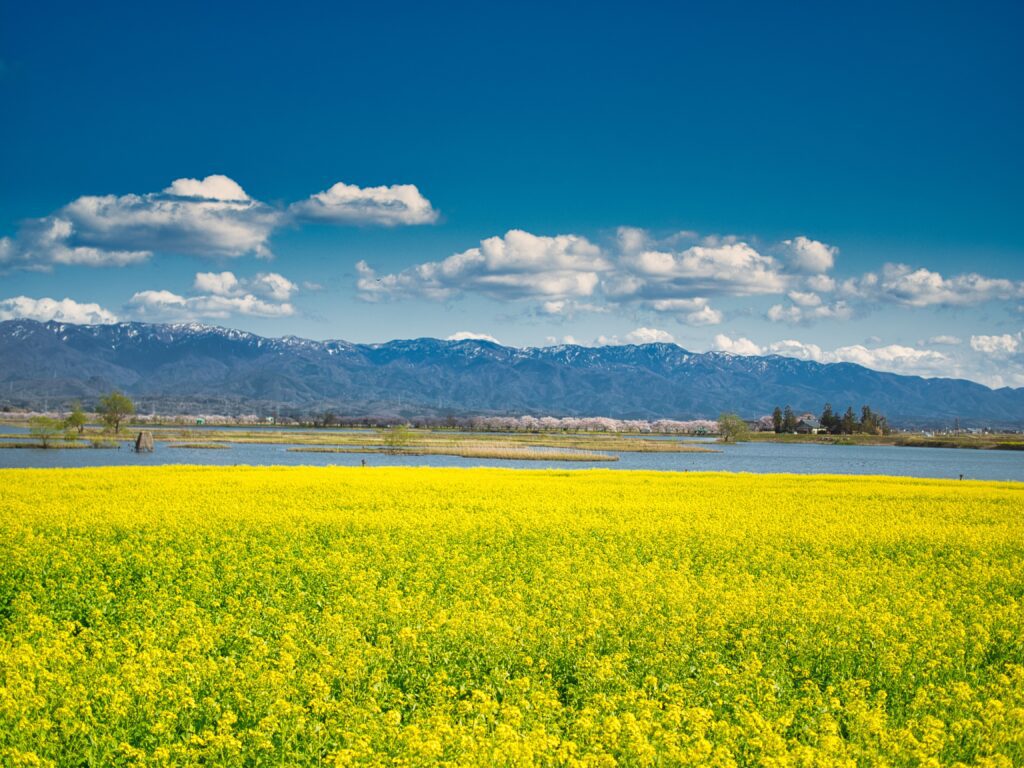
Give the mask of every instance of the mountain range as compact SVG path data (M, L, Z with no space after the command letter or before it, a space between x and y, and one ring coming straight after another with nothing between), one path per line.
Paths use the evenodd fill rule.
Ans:
M133 397L142 413L308 414L330 411L343 416L428 416L486 414L692 419L717 417L721 411L735 411L747 417L763 415L779 404L817 413L827 401L839 410L869 404L895 424L908 426L977 425L1014 427L1024 425L1024 388L991 389L972 381L897 375L846 363L825 364L780 356L742 356L718 352L693 353L670 343L592 347L565 345L540 348L512 348L481 340L449 341L427 338L373 344L263 337L250 333L205 325L126 323L93 326L11 319L0 323L0 406L58 408L77 398L87 406L114 387Z

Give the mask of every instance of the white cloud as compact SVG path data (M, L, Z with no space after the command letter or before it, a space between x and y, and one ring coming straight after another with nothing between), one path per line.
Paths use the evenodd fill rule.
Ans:
M957 337L945 336L934 337L928 343L944 345L947 349L940 351L895 344L873 346L857 345L838 348L819 357L822 362L854 362L870 368L904 374L966 378L994 387L1009 386L1024 386L1024 361L1019 353L1024 347L1024 334L1004 334L991 336L972 336L970 344L963 344Z
M577 339L571 335L565 335L560 340L554 336L550 336L546 337L546 344L550 346L561 345L590 346L585 343Z
M784 241L763 251L737 235L699 237L695 232L682 232L660 239L637 227L619 227L608 251L578 235L538 236L517 229L442 260L416 264L397 272L379 273L364 261L357 263L357 288L361 298L372 301L406 296L445 301L470 292L504 300L528 300L538 303L529 311L533 316L570 317L579 312L645 310L672 315L677 322L692 326L721 325L725 314L710 304L708 298L784 295L788 300L772 304L764 314L772 322L802 325L829 320L848 320L884 301L912 307L973 304L986 300L1024 296L1024 282L987 278L973 273L947 278L927 270L889 263L881 271L839 281L825 272L835 266L838 248L800 235Z
M846 301L841 300L827 305L820 303L820 298L815 294L803 294L796 292L790 292L790 298L797 297L797 303L787 306L780 304L772 305L766 314L767 318L773 322L783 322L792 324L807 323L818 320L827 319L847 319L853 316L853 310ZM819 301L817 305L813 303L812 296Z
M240 278L230 271L196 273L192 289L199 295L185 296L165 290L146 290L135 293L128 302L127 309L136 317L152 320L186 320L202 318L227 318L233 315L264 317L284 317L293 315L295 310L289 299L299 290L297 285L278 273L260 273L251 278Z
M226 296L237 297L250 292L278 302L287 302L298 289L297 285L278 273L260 273L249 279L240 279L231 271L216 273L196 273L192 289L200 293L207 293L217 296Z
M23 268L51 269L55 265L122 266L144 262L156 252L172 252L207 257L230 258L251 255L266 259L272 256L269 240L275 230L298 219L318 219L340 224L373 224L390 226L433 222L438 214L413 185L365 188L340 183L284 210L251 198L235 180L216 174L200 179L180 177L160 192L118 195L88 195L77 198L48 216L23 222L15 237L0 238L0 263Z
M803 319L803 312L799 306L786 306L779 304L771 306L766 315L768 319L774 322L784 322L794 324L801 322Z
M951 359L945 354L933 350L921 349L895 344L871 348L860 345L840 347L825 356L822 362L846 362L855 363L872 369L905 374L928 375L934 376L951 374Z
M666 331L658 329L645 327L639 327L628 333L624 337L625 343L631 344L667 343L674 344L675 340L672 334Z
M838 248L803 236L798 236L790 240L783 241L780 245L780 249L786 256L788 262L799 271L814 273L824 273L830 270L834 265Z
M498 339L488 334L472 332L470 331L459 331L445 338L450 341L475 340L480 340L489 342L500 345L501 343Z
M289 303L275 303L266 301L252 294L231 297L214 295L186 297L164 290L146 290L135 293L128 302L128 308L138 318L153 320L186 320L198 318L215 318L222 319L237 315L264 317L286 317L294 314L294 307Z
M250 199L243 189L238 183L226 176L218 174L212 174L201 180L190 178L182 178L174 181L164 190L165 194L183 197L198 198L225 201L245 201Z
M714 350L738 355L759 355L763 354L762 348L750 339L745 337L732 338L724 334L718 334L713 338L712 347Z
M825 363L845 362L858 364L871 369L911 375L956 375L957 369L952 359L940 352L894 344L870 348L863 345L842 346L827 352L817 345L805 343L791 339L774 342L763 347L744 337L733 338L720 333L713 341L712 349L740 355L761 355L772 354Z
M828 293L836 290L836 283L835 279L827 275L819 275L810 275L806 280L807 286L813 291L820 293Z
M789 291L788 296L793 303L802 307L817 307L822 305L822 299L817 293L810 292Z
M558 299L542 301L536 309L536 314L547 316L569 318L581 313L605 313L609 311L609 307L589 302L584 302L566 299Z
M39 269L51 269L53 265L112 266L118 267L144 262L153 254L148 250L114 250L79 244L74 241L75 225L70 219L59 216L52 216L27 222L22 225L16 238L4 238L0 248L0 263Z
M64 207L59 215L69 217L74 224L77 236L82 242L108 249L144 249L150 251L178 252L214 257L235 257L251 254L261 257L270 257L269 235L281 222L281 213L262 203L247 198L222 200L213 198L183 197L157 194L129 195L84 196Z
M0 321L22 318L36 320L43 322L54 321L78 324L106 324L115 323L119 320L115 314L95 303L80 303L69 298L58 300L47 298L34 299L24 296L18 296L0 301Z
M278 273L269 273L260 273L248 283L249 288L255 292L277 301L287 301L298 289L297 285Z
M646 302L644 306L660 313L674 315L678 322L693 326L700 326L719 325L723 319L723 313L711 307L706 298L700 297L685 299L658 299Z
M616 232L616 238L619 249L622 253L635 253L645 250L648 246L651 240L649 233L645 230L640 228L625 226L620 226Z
M395 273L379 275L364 260L357 263L357 287L361 298L371 301L401 296L411 296L439 300L450 299L470 290L501 299L531 298L551 300L592 295L598 283L599 273L612 268L599 248L585 238L575 235L539 236L520 230L511 230L502 237L491 237L481 242L480 246L453 255L439 262L426 262Z
M967 306L993 300L1006 300L1024 296L1024 283L998 278L989 278L973 272L946 278L939 273L923 268L914 269L904 264L885 264L880 274L868 273L859 278L845 280L840 288L845 295L869 300L888 301L912 307L943 306Z
M788 285L787 278L781 274L778 263L770 256L761 254L744 241L713 246L696 245L679 252L648 250L622 256L621 263L633 279L620 280L609 285L609 293L619 298L679 298L709 293L723 293L736 296L782 293Z
M787 272L784 264L735 235L701 237L686 230L658 240L642 228L619 226L609 253L580 235L541 236L518 230L482 241L480 245L442 260L415 264L397 272L381 273L362 260L357 265L357 290L362 299L372 301L405 296L445 301L470 292L506 300L525 299L539 302L534 314L567 316L580 311L610 311L631 305L674 315L679 322L695 326L720 325L724 313L710 306L707 297L769 295L793 291L794 300L808 302L817 295L799 288L804 284L831 291L835 283L825 275L801 276ZM802 251L835 253L834 247L797 237L788 244ZM844 309L834 306L830 312L819 310L818 316L844 316Z
M231 272L226 271L219 273L196 273L193 286L196 291L210 293L216 295L229 295L238 289L238 278Z
M691 326L701 326L720 325L723 319L723 313L709 306L705 306L700 309L685 315L682 321Z
M676 344L675 340L672 334L666 331L654 328L644 327L639 327L620 337L616 335L600 335L590 342L580 340L571 335L562 336L560 343L555 336L549 336L546 340L550 346L558 343L588 347L635 345L657 343Z
M296 217L345 224L373 224L387 226L428 224L436 222L439 214L415 186L410 184L361 188L357 186L339 182L326 190L312 195L306 200L292 204L289 209Z
M822 349L817 345L809 343L804 343L797 340L789 339L769 344L765 350L765 352L782 356L815 361L821 361L824 355Z
M238 184L225 176L210 176L204 179L177 179L161 193L82 196L46 217L25 222L20 228L17 236L5 250L8 263L41 265L72 264L91 266L123 266L147 260L155 250L181 252L205 256L234 257L249 254L269 256L268 236L282 221L281 213L264 204L249 198Z
M993 357L1000 358L1008 357L1017 353L1024 343L1024 332L1016 334L986 335L971 335L970 340L970 347L974 350Z

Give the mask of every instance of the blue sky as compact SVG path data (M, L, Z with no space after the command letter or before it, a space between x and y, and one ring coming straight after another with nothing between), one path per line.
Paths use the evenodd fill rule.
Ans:
M1024 386L1024 189L1023 6L1008 3L869 4L827 9L816 3L621 4L597 7L572 4L303 4L233 7L224 4L2 4L0 17L0 316L74 321L197 320L264 333L367 341L473 332L515 345L673 340L688 348L851 361L898 372L969 377L996 386Z

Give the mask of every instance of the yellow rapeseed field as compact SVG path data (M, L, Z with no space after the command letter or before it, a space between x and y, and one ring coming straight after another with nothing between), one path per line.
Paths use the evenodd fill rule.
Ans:
M897 479L589 471L179 467L0 471L0 765L120 766L547 765L592 766L1024 766L1024 485Z

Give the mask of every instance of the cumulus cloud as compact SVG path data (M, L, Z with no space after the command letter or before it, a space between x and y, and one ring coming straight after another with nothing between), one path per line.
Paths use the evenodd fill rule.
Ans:
M842 300L829 304L823 304L820 298L815 294L805 294L797 292L790 292L789 296L795 302L790 305L777 304L770 307L766 314L767 318L773 322L783 322L791 324L805 324L813 321L827 319L848 319L853 316L853 309L846 301Z
M812 343L806 343L792 339L787 339L771 343L762 349L762 354L772 354L805 360L820 361L825 357L821 347Z
M277 301L287 301L298 289L297 285L278 273L258 273L255 278L247 283L249 289Z
M586 313L605 313L609 311L609 307L591 302L563 299L542 301L536 308L535 314L544 316L553 317L571 318L577 314Z
M138 318L154 320L185 320L197 318L217 318L222 319L237 315L264 317L283 317L293 315L295 310L290 303L279 304L266 301L250 294L235 297L219 296L214 295L185 297L166 290L144 290L134 294L128 302L128 307Z
M293 315L295 310L289 299L299 290L297 285L278 273L260 273L251 278L240 278L230 271L217 273L209 272L196 274L193 284L195 295L185 296L166 290L146 290L135 293L126 306L134 317L153 320L187 320L201 318L225 318L235 315L262 317L284 317Z
M970 339L970 347L974 350L993 357L1004 358L1015 354L1021 349L1024 342L1024 332L1015 334L987 335L972 335Z
M993 300L1006 300L1024 296L1024 282L998 278L989 278L976 273L968 273L947 278L936 272L923 268L916 269L903 264L885 264L880 274L868 273L859 278L848 279L841 284L840 289L845 295L869 300L888 301L911 307L946 306L966 306Z
M839 248L802 236L798 236L792 239L783 241L779 247L789 264L799 271L814 273L824 273L833 268Z
M836 289L836 281L832 276L818 274L820 275L812 275L806 278L807 287L812 291L820 293L830 293Z
M415 185L405 184L361 188L357 186L339 182L324 191L311 195L308 199L292 204L289 210L298 218L345 224L373 224L386 226L431 224L437 221L439 214L421 193Z
M644 306L658 313L673 315L678 322L693 326L707 326L720 324L723 319L723 313L711 307L705 297L696 297L688 299L659 299L646 302Z
M566 335L560 338L553 336L546 337L546 344L550 346L560 345L591 346L571 335Z
M921 344L926 344L950 346L960 345L962 341L959 337L951 335L937 335L931 337Z
M164 190L164 194L188 198L196 198L225 201L245 201L251 199L238 183L226 176L218 174L208 176L201 180L192 178L182 178L174 181Z
M248 254L269 256L268 238L281 221L281 214L265 204L252 200L236 182L224 176L215 175L201 179L178 179L160 193L116 195L88 195L80 197L46 217L25 222L2 256L10 263L43 266L74 264L90 266L123 266L147 260L155 251L181 252L207 256L233 257Z
M591 296L598 284L599 275L612 267L599 247L582 237L574 235L539 236L520 230L511 230L502 237L491 237L481 242L479 246L450 256L442 261L419 264L396 273L378 275L364 260L357 263L357 288L361 298L371 301L404 296L443 300L471 291L501 299L534 298L554 299Z
M272 256L269 240L274 231L292 222L314 219L341 224L399 225L435 222L437 213L413 185L364 188L340 183L284 210L251 198L235 180L215 173L202 179L178 178L160 192L119 195L88 195L77 198L48 216L23 222L15 236L0 238L0 263L22 268L52 269L54 265L123 266L144 262L156 252L173 252L206 257L229 258L251 255L266 259Z
M725 315L709 303L709 297L722 296L740 297L792 293L794 300L807 305L821 291L834 290L835 282L826 275L788 271L787 264L735 235L713 235L700 238L695 232L683 231L659 239L643 228L619 226L607 250L579 235L544 236L517 230L482 241L480 245L441 260L418 263L396 272L380 272L365 261L356 264L358 296L371 302L408 296L444 302L470 292L504 300L529 300L537 303L531 314L566 317L574 313L621 310L631 307L672 316L679 323L692 326L709 326L721 324ZM836 248L799 236L785 243L785 248L804 254L805 263L815 254L836 254ZM834 305L802 317L846 316L847 311L843 305Z
M217 295L229 295L238 289L238 279L232 272L226 271L219 273L196 273L194 281L194 289L201 292L205 292Z
M627 333L624 338L626 344L634 344L665 343L674 344L675 340L672 334L666 331L654 328L643 327L639 327Z
M55 216L42 219L29 221L22 225L16 238L5 237L0 243L0 265L6 264L33 269L51 270L54 265L77 265L97 267L110 266L124 266L144 262L153 254L148 250L120 250L84 245L75 241L75 225L70 219Z
M763 354L762 348L754 342L748 338L744 337L733 338L725 334L717 334L714 338L712 344L712 350L719 351L739 355L758 355Z
M18 296L0 301L0 321L15 319L30 319L43 322L54 321L78 324L106 324L115 323L119 320L114 313L95 303L81 303L69 298L58 300L47 298L36 299L25 296Z
M799 234L763 249L754 242L734 235L699 236L689 231L658 238L641 228L619 227L605 249L578 235L542 236L516 229L439 261L422 262L394 272L379 272L363 260L356 265L358 295L369 302L408 296L443 302L471 292L499 299L533 301L531 315L564 318L582 312L638 310L671 316L677 323L693 326L714 326L723 323L724 313L710 303L718 297L784 296L763 311L769 321L799 326L829 320L847 320L885 302L911 307L971 305L989 300L1024 296L1024 282L984 277L975 273L946 277L932 271L888 263L881 270L841 280L826 273L835 267L839 248Z
M222 296L237 297L246 293L253 293L278 302L288 301L298 289L297 285L278 273L259 273L255 277L239 279L233 272L227 271L218 273L196 273L193 288L196 292Z
M811 292L789 291L788 296L793 303L802 307L817 307L822 305L822 299L818 294Z
M271 232L281 221L280 212L241 193L242 198L230 193L228 198L173 195L166 192L162 194L83 196L61 209L57 216L68 218L79 241L107 249L135 249L189 253L204 256L234 257L250 254L262 257L270 256L268 242ZM201 181L191 179L183 180L213 193L231 179L213 183L209 177Z
M572 336L563 337L562 343L588 347L634 345L657 343L676 344L675 340L671 333L660 329L645 327L639 327L625 334L621 338L617 335L600 335L591 342L580 341ZM548 337L548 342L553 344L557 340L553 337Z
M680 321L692 326L701 326L720 325L723 319L723 314L718 310L714 309L709 306L705 306L697 310L687 314Z
M620 298L635 296L645 298L673 298L720 293L737 296L782 293L788 285L787 278L781 273L779 264L770 256L762 254L744 241L713 246L696 245L679 252L648 250L622 256L621 263L628 275L627 279L618 281L610 286L610 293Z
M957 371L953 361L946 355L937 351L893 344L870 348L863 345L842 346L830 351L823 350L820 346L791 339L783 340L762 346L745 337L733 338L720 333L713 340L712 349L740 355L777 355L825 363L845 362L858 364L872 369L903 374L930 375L954 375Z
M951 375L951 359L943 353L934 350L922 349L896 344L892 344L871 349L861 345L841 347L824 356L823 362L846 362L855 363L872 369L899 373L935 376L944 375Z
M485 341L500 345L502 343L496 338L488 334L466 331L460 331L446 337L447 341L478 340Z
M625 226L620 226L616 232L616 238L619 249L622 253L636 253L647 249L651 241L649 233L645 230L640 228Z

